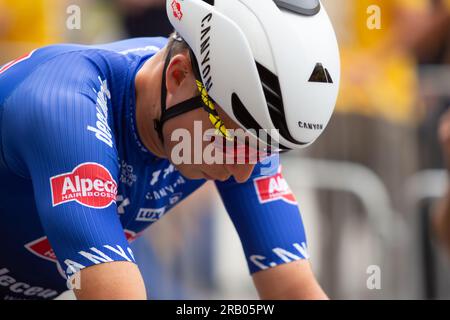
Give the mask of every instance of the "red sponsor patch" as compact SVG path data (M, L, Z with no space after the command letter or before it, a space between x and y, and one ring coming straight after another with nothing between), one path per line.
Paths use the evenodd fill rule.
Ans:
M6 71L13 66L21 62L30 58L35 51L34 49L33 51L18 58L6 64L2 67L0 69L0 74L4 73Z
M41 258L57 263L57 258L55 253L51 246L50 242L46 236L45 236L26 244L25 243L25 248L35 255ZM142 233L136 233L130 230L124 229L125 236L129 243L137 239Z
M259 199L260 203L266 203L281 200L293 205L297 205L297 202L280 170L276 175L268 177L261 177L254 180L255 189Z
M42 237L25 245L25 246L28 250L34 254L39 257L53 262L57 262L57 259L55 254L47 238L48 237Z
M173 12L174 17L178 19L179 20L181 20L183 16L183 14L182 10L181 5L177 0L173 0L171 5Z
M135 232L130 230L124 229L125 236L128 242L130 243L137 239L139 237L140 237L142 232L138 233Z
M116 201L117 191L117 184L108 170L103 166L97 163L84 163L79 165L71 172L55 176L50 178L53 207L68 202L75 201L85 206L93 208L106 208L112 203Z

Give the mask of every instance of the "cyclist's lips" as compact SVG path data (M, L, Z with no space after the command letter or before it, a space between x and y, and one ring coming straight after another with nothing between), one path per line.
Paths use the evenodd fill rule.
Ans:
M236 164L255 164L269 157L271 155L267 152L263 151L258 151L258 148L255 148L248 145L242 144L231 146L231 147L226 144L221 143L216 140L213 142L216 148L225 158L227 162L231 161Z

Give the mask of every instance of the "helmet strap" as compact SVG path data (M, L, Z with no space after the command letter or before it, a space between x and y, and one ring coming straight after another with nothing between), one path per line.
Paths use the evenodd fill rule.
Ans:
M204 104L202 100L201 96L197 96L182 102L173 106L169 109L167 109L166 102L167 97L166 78L166 72L169 65L173 49L173 47L171 47L166 57L162 75L161 94L161 115L159 120L157 119L154 120L154 127L157 132L160 139L162 143L164 143L163 128L164 124L169 120L173 118L177 117L185 113L187 113L196 109L203 108Z

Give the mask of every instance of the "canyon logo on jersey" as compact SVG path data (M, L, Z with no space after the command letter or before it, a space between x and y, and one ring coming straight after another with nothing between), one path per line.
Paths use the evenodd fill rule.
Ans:
M110 173L107 168L97 163L86 162L79 165L71 172L55 176L50 178L53 207L71 201L75 201L85 206L93 208L106 208L112 203L116 201L117 191L117 184Z
M281 200L293 205L297 205L297 202L294 196L282 174L280 169L277 174L269 177L262 177L254 179L254 183L257 195L260 203L264 204L269 202Z

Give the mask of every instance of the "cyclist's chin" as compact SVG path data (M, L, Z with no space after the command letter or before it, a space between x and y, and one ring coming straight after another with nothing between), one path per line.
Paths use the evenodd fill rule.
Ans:
M215 170L211 170L205 165L182 165L178 166L175 166L177 169L185 178L193 180L200 180L200 179L220 181L225 181L229 179L231 175L224 170L219 170L219 172L211 172Z
M175 165L176 169L186 178L191 180L195 180L206 179L210 180L197 165L188 165L185 164L181 165Z

